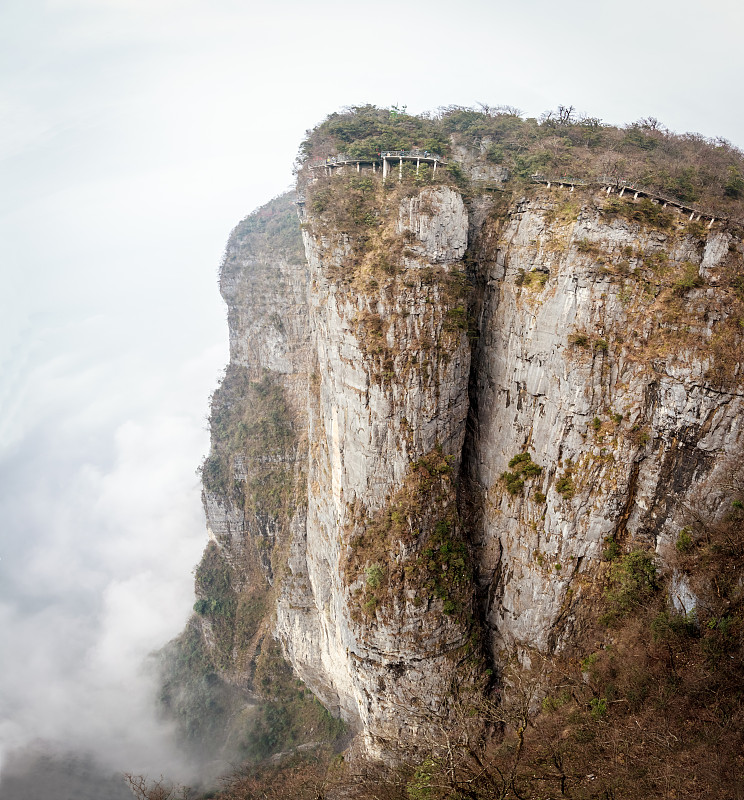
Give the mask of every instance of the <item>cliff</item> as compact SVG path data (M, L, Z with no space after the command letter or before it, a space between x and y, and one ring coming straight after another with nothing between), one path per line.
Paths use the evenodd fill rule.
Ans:
M730 503L731 475L741 468L744 379L741 372L744 248L740 227L724 220L698 221L663 203L594 187L511 182L507 170L488 161L488 144L470 148L458 142L450 170L396 168L386 180L370 164L301 171L301 196L281 197L240 224L229 241L219 283L229 311L231 365L212 402L212 451L202 470L210 545L197 572L197 614L191 623L213 674L258 705L280 699L271 684L284 667L276 649L331 714L344 720L368 754L384 757L426 738L463 698L488 693L514 659L524 671L577 645L596 622L611 565L626 554L647 553L670 585L670 606L689 613L700 602L693 581L673 558L692 509L720 520ZM314 737L298 723L292 742Z
M467 243L467 214L461 197L448 187L434 187L382 207L379 226L361 244L321 215L308 217L302 228L309 267L309 299L313 379L308 398L309 422L308 512L305 534L290 565L292 573L278 606L277 634L296 670L326 704L362 730L373 753L415 734L426 712L444 708L454 680L471 680L476 657L471 640L473 629L468 557L455 495L467 417L470 346L460 321L464 280L462 259ZM371 208L377 205L377 184L367 177L350 185ZM329 194L326 202L346 202Z

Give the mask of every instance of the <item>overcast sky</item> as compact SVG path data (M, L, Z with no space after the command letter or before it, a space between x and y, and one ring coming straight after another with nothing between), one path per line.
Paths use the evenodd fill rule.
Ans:
M0 655L0 756L38 738L117 753L110 763L121 768L150 768L146 755L156 753L147 682L136 677L143 656L178 633L193 604L191 571L206 541L195 471L206 451L207 402L228 354L225 315L217 290L216 271L229 230L247 213L291 185L293 159L305 131L331 112L349 104L405 105L415 113L451 104L511 104L532 117L563 103L614 124L654 115L674 131L695 131L744 145L744 107L741 103L743 5L732 2L495 0L356 3L216 0L4 0L0 5Z

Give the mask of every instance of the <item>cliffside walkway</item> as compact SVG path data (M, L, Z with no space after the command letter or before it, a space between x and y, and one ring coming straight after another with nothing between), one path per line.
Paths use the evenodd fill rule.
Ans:
M382 163L379 157L362 158L349 156L345 154L338 154L334 156L330 156L325 159L317 159L309 164L309 168L314 171L322 169L329 173L336 168L350 166L356 166L357 171L361 171L361 167L372 167L374 171Z
M541 174L535 174L531 176L533 182L545 184L548 188L556 186L574 191L574 187L599 186L609 195L616 191L620 198L627 192L628 195L633 195L633 199L644 197L661 204L662 208L670 207L674 208L680 213L689 214L689 221L705 219L709 221L708 228L711 228L716 220L728 221L723 217L718 217L691 205L687 205L676 199L659 193L636 183L605 176L594 179L578 179L568 176L556 178L549 178Z
M416 163L416 173L418 174L421 163L433 165L434 175L438 165L446 163L440 155L421 149L413 150L400 150L382 151L375 156L366 158L354 157L344 154L339 154L312 162L309 166L310 170L324 170L329 176L334 169L352 166L356 167L357 172L361 172L362 169L371 167L373 172L377 172L377 168L381 165L383 181L387 178L391 168L391 163L398 162L399 180L402 180L402 166L404 161Z
M574 191L575 187L600 187L609 195L616 192L619 197L632 194L634 200L643 197L660 204L662 208L670 207L682 214L689 215L688 221L707 220L709 230L716 221L729 222L744 226L743 221L716 215L634 182L605 176L594 179L583 179L566 176L555 178L536 173L531 176L532 182L544 184L548 187L556 186ZM354 157L342 153L313 161L309 165L310 171L323 170L329 176L335 168L355 167L357 172L361 172L363 168L371 168L374 173L381 165L384 183L397 160L398 180L402 180L403 162L415 162L418 175L421 163L433 166L434 175L438 165L446 165L446 161L439 155L424 149L384 151L368 158ZM296 201L299 206L304 205L304 196ZM502 188L488 184L485 188Z

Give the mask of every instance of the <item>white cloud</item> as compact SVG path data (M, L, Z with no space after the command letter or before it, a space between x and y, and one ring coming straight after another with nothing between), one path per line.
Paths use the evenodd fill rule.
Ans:
M87 415L90 387L113 377L96 363L84 364L84 375L74 369L41 369L28 375L30 394L49 392L58 404L16 408L15 421L46 417L45 423L22 438L26 446L7 449L1 465L8 480L0 504L3 519L0 618L5 642L0 651L0 699L5 719L0 729L0 754L40 738L91 749L113 768L131 765L159 771L158 758L173 766L167 732L156 720L151 679L141 671L146 656L179 632L193 603L192 571L205 542L196 467L208 444L203 419L206 392L215 380L215 367L225 356L221 346L154 376L128 372L119 385L145 378L137 403L125 394L109 400L104 411Z
M245 213L287 187L291 164L305 130L339 107L357 103L406 104L413 113L453 103L512 103L532 115L565 102L613 123L654 115L676 130L698 130L744 144L744 113L729 88L742 69L740 3L717 2L705 9L686 0L589 5L584 1L514 3L480 0L361 4L288 0L267 4L230 0L8 0L0 5L0 113L7 122L0 137L0 498L0 701L7 712L0 724L0 747L6 750L37 737L61 737L142 758L154 731L148 683L138 672L139 658L177 631L190 607L191 568L205 539L194 472L206 447L203 418L226 352L226 328L214 274L228 231Z

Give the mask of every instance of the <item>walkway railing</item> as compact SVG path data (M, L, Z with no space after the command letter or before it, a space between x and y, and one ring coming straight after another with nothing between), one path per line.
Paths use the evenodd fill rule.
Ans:
M379 156L369 157L353 157L346 154L337 154L323 159L316 159L310 162L309 166L312 168L319 167L329 166L329 167L360 163L368 164L373 163L379 164L380 160Z
M308 164L311 169L326 167L332 168L339 166L362 164L366 165L370 164L378 165L386 159L411 160L444 163L444 159L440 155L424 149L414 149L410 150L397 150L383 151L372 156L353 156L343 153L329 156L324 159L315 159Z
M716 219L732 221L725 217L714 215L695 206L686 204L679 200L634 182L609 176L602 176L596 179L576 179L571 176L564 176L556 178L547 177L539 172L531 176L532 182L543 183L547 185L570 186L572 191L575 186L601 186L609 194L616 190L621 197L627 192L634 194L634 200L641 196L663 203L661 207L671 206L691 215L688 220L705 218L710 221L709 228Z
M442 157L439 155L427 150L413 149L415 150L404 150L382 151L380 154L382 158L391 158L416 159L436 161L443 161Z

